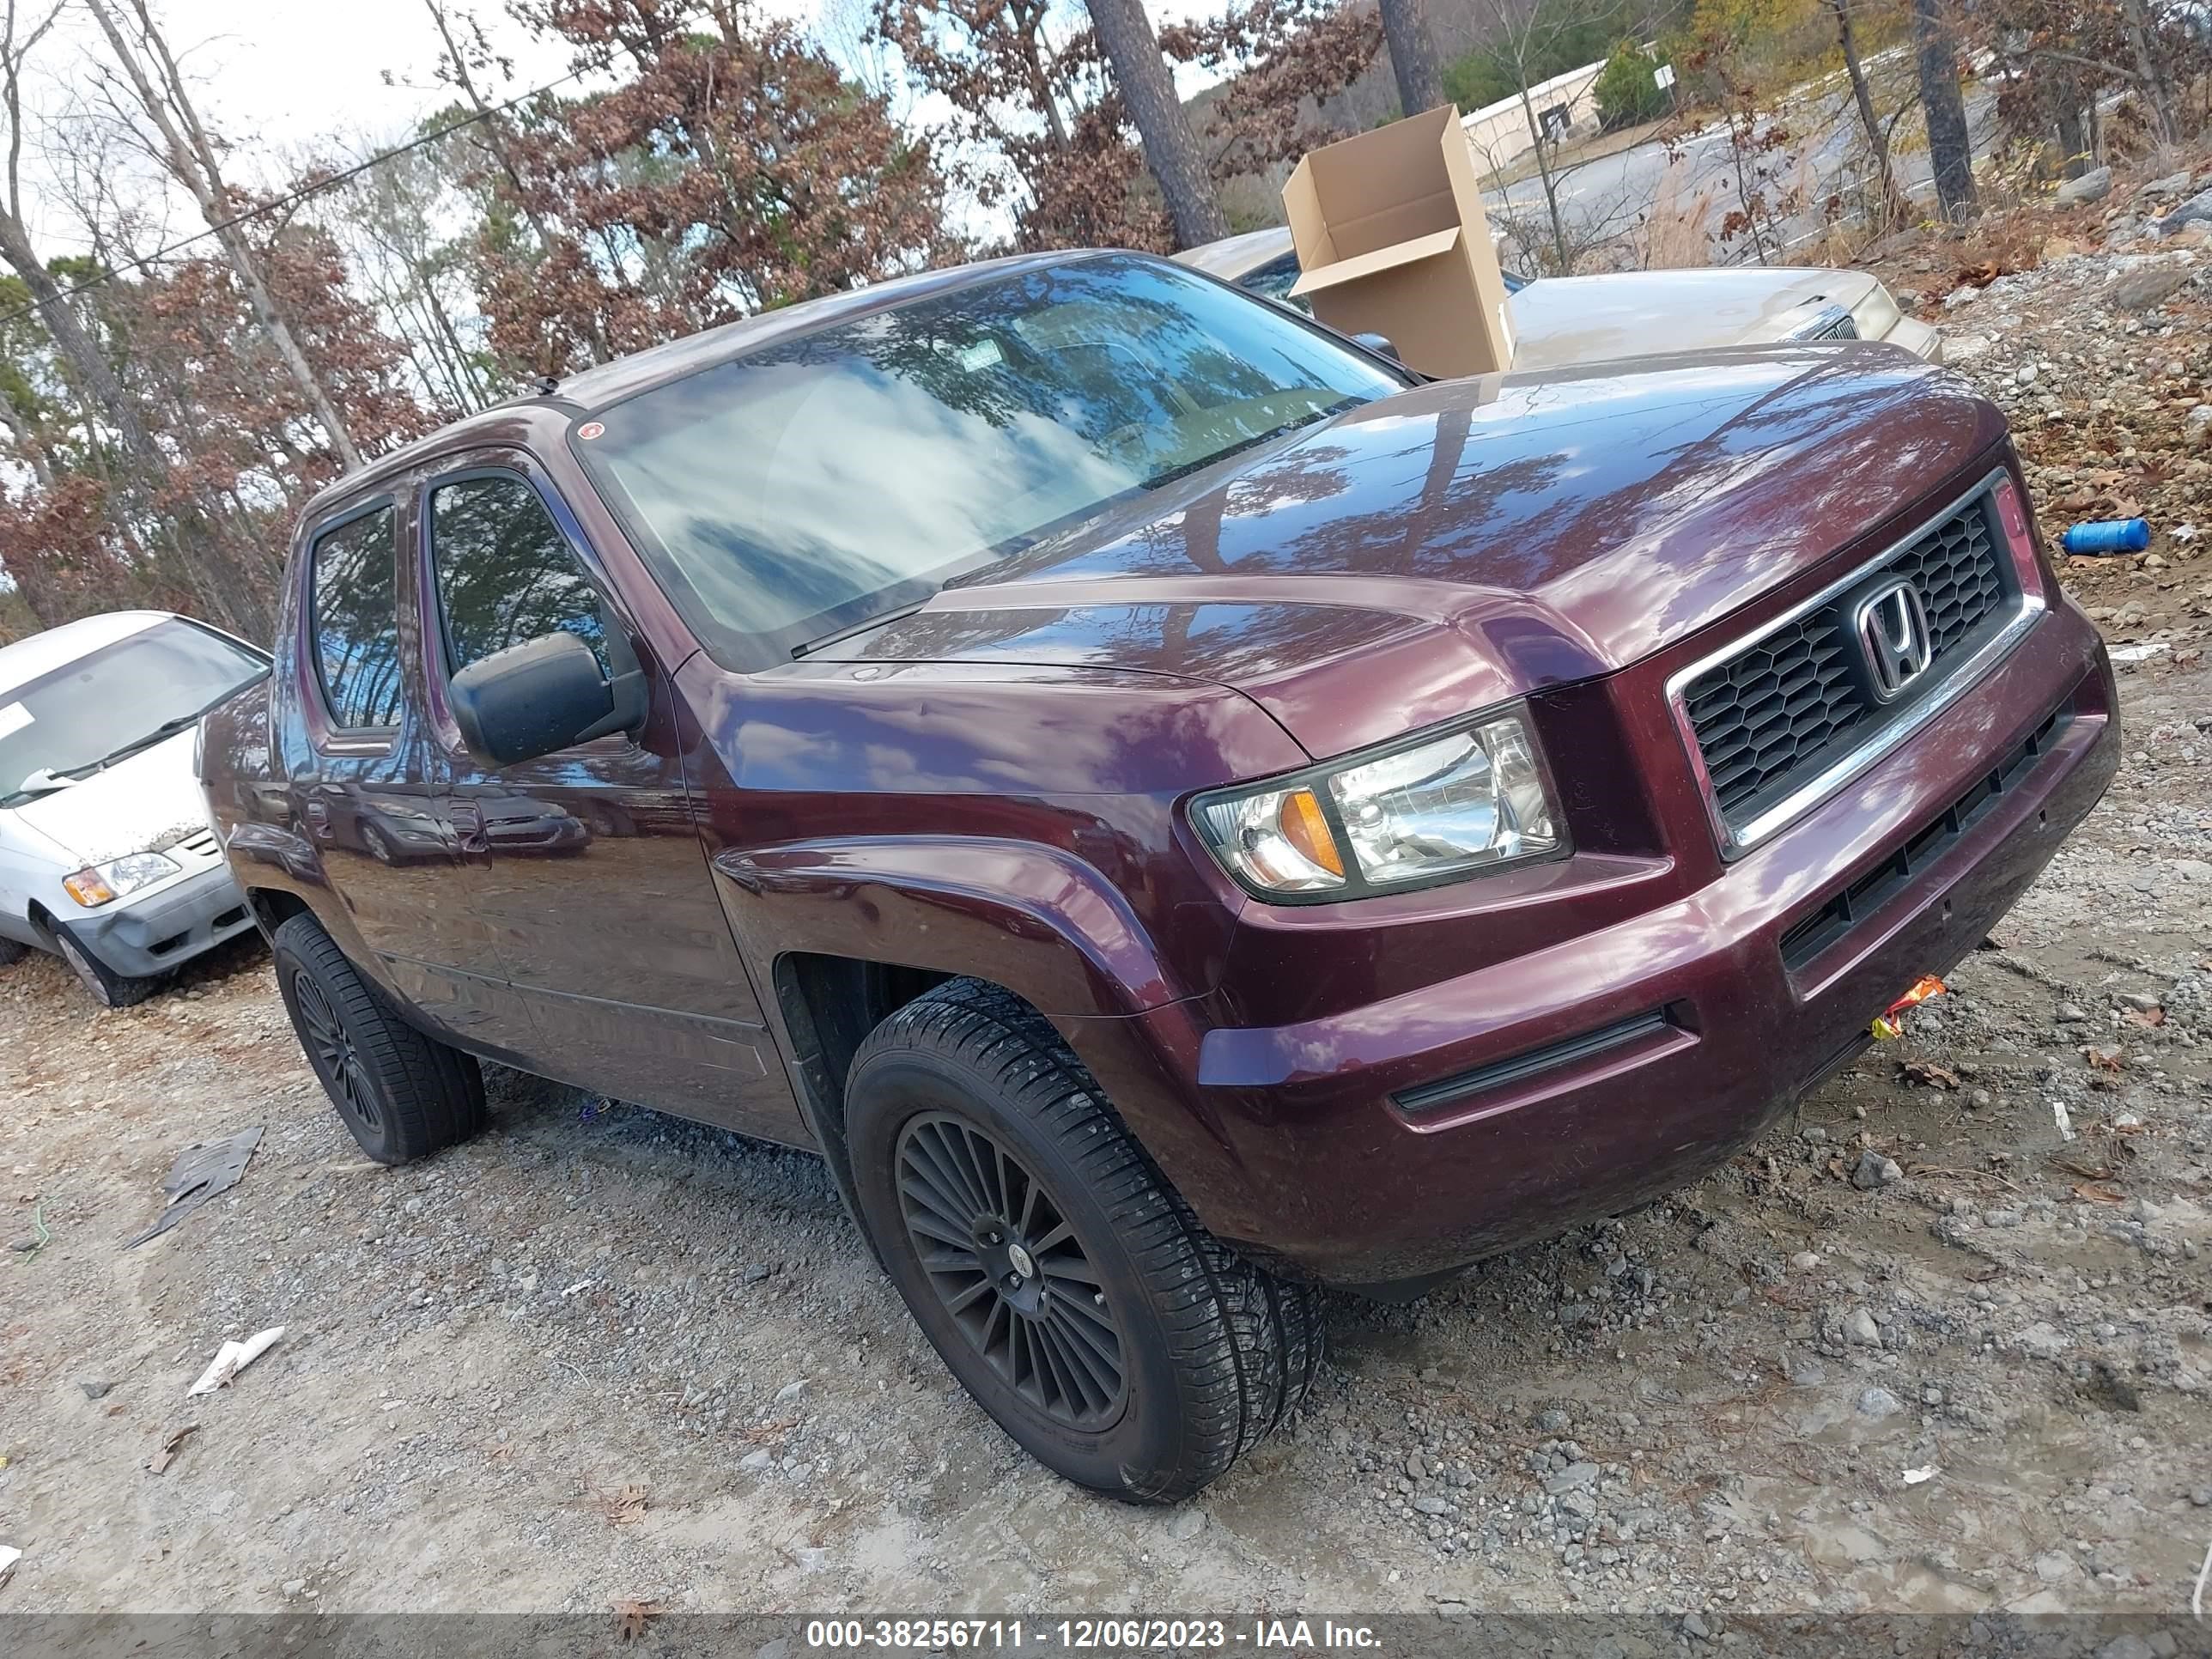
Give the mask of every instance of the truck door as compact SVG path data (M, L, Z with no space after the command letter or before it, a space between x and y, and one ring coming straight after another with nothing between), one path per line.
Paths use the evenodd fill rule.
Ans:
M730 935L687 805L673 695L665 672L586 565L582 533L525 454L502 450L477 456L425 483L424 645L441 764L476 908L499 939L507 977L534 1017L537 1068L607 1095L744 1130L788 1136L789 1095L746 969ZM651 684L649 717L637 738L617 734L500 769L469 752L445 702L447 677L495 652L558 630L584 638L610 677L635 662Z
M316 848L325 878L385 975L411 1003L471 1045L508 1048L530 1030L526 1012L507 990L498 954L456 890L464 877L457 837L444 816L419 688L410 696L398 626L403 595L399 549L410 504L387 495L349 506L313 534L300 605L309 669L299 688L308 750L287 782L288 808L296 830Z

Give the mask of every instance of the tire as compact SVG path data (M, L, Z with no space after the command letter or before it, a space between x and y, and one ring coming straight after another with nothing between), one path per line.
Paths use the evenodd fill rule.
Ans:
M364 848L380 864L392 866L396 861L392 848L384 835L372 824L363 824L362 832Z
M1133 1503L1175 1503L1213 1481L1301 1402L1320 1364L1321 1326L1317 1293L1257 1269L1208 1234L1108 1106L1095 1081L1042 1018L1006 990L966 978L943 983L888 1018L860 1046L848 1079L846 1127L860 1216L897 1289L934 1346L980 1405L1029 1453L1071 1481Z
M10 966L21 960L32 947L21 942L7 937L0 937L0 967Z
M398 1164L433 1153L476 1135L488 1121L482 1076L475 1058L425 1036L404 1022L381 993L363 977L313 916L302 915L286 920L273 934L272 948L280 994L307 1057L340 1116L366 1155L381 1164Z
M54 936L58 950L89 994L104 1007L118 1009L140 1004L154 994L163 982L160 976L130 976L116 973L75 939L66 928L57 928Z

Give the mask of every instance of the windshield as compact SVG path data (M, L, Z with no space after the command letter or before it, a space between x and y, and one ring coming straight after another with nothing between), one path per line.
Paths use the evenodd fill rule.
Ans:
M730 659L773 658L925 599L945 582L1091 516L1109 504L1334 412L1403 389L1401 380L1322 333L1222 286L1141 257L1112 255L1024 271L781 341L635 397L580 429L577 450L704 641Z
M17 805L57 785L47 780L89 771L170 726L180 730L204 711L267 671L264 658L195 623L172 618L115 641L19 687L0 691L0 806Z

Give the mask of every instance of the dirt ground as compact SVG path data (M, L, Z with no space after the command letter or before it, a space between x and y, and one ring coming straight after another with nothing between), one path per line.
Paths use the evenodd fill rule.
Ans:
M2048 529L2126 499L2160 523L2153 554L2065 573L2119 645L2130 757L2110 797L1951 989L1745 1156L1668 1205L1500 1259L1407 1309L1331 1302L1331 1358L1307 1413L1194 1504L1146 1512L1079 1494L1025 1460L957 1389L873 1267L816 1162L502 1073L483 1139L416 1168L385 1171L359 1157L301 1061L258 948L204 963L144 1007L102 1013L44 957L0 974L0 1542L25 1551L0 1609L605 1609L622 1597L681 1610L1258 1609L2183 1610L2212 1534L2212 679L2201 658L2212 586L2188 525L2212 471L2189 415L2212 371L2200 279L2141 312L2109 302L2113 257L2078 255L2003 280L1939 313L2021 428ZM266 1133L240 1185L158 1240L123 1247L159 1210L159 1180L180 1147L258 1124ZM185 1397L220 1341L281 1324L283 1340L222 1393ZM164 1472L148 1463L191 1425Z

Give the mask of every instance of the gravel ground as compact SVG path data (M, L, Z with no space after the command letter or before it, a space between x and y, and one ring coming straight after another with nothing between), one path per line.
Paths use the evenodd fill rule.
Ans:
M1607 1609L2172 1612L2184 1607L2212 1529L2212 1289L2203 1251L2212 1242L2212 696L2201 649L2212 592L2185 524L2212 475L2189 414L2212 370L2198 276L2147 310L2108 305L2114 254L2066 254L1937 311L2021 425L2047 525L2136 503L2161 525L2152 554L2067 571L2116 641L2150 648L2122 672L2131 754L2109 799L1942 999L1733 1164L1666 1205L1494 1261L1411 1308L1330 1302L1331 1360L1304 1417L1192 1505L1142 1512L1076 1492L1024 1459L952 1385L874 1267L815 1161L501 1073L485 1137L417 1168L384 1171L359 1158L301 1063L258 949L223 955L139 1010L99 1012L47 957L0 975L0 1537L26 1553L0 1601L6 1610L346 1608L599 1611L625 1597L678 1609ZM257 1124L266 1132L241 1185L166 1236L131 1250L178 1150ZM185 1391L222 1340L281 1323L285 1338L225 1391L188 1401ZM148 1462L185 1425L197 1425L159 1474Z

